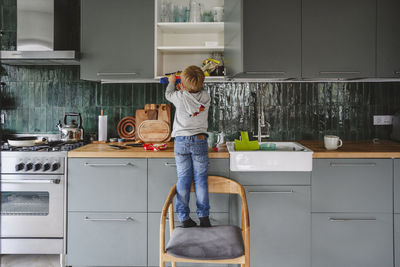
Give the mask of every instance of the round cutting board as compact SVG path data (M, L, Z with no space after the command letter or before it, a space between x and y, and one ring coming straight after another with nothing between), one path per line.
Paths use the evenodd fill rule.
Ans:
M144 142L163 142L169 139L171 133L170 130L169 124L164 121L160 120L144 120L139 126L137 130L138 132L138 137Z

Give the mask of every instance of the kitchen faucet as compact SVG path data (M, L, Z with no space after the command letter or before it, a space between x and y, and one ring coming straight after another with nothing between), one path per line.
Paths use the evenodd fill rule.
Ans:
M257 124L258 128L257 135L252 136L255 137L257 137L259 143L262 142L262 138L269 138L270 136L270 128L271 126L269 122L265 120L264 107L263 101L261 99L261 95L259 92L260 89L257 89ZM265 128L266 126L266 132L263 136L262 132L262 129Z

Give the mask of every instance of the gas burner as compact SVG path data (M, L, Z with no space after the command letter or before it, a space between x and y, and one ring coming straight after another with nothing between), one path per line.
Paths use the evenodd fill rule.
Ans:
M72 143L61 141L51 141L46 144L36 145L35 146L17 147L10 146L8 143L4 143L1 147L1 151L5 151L24 152L54 152L65 151L69 151L74 149L85 145L85 142L82 141L78 142Z

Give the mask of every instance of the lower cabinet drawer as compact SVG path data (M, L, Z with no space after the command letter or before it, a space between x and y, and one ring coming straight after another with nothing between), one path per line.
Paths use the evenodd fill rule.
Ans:
M311 172L238 172L230 171L230 177L243 185L310 185L311 181Z
M149 168L148 173L148 212L161 212L162 208L171 188L177 181L177 175L175 159L149 159L148 164ZM210 194L210 212L228 212L229 208L229 194ZM229 177L229 159L209 159L210 165L209 163L208 175L215 175ZM189 205L191 211L196 212L196 201L195 194L192 192Z
M93 213L71 212L68 215L67 244L67 265L90 266L147 266L147 213Z
M312 267L336 267L340 266L345 267L393 267L393 215L389 213L314 213L312 216Z
M148 266L159 266L159 247L160 223L161 213L149 213L148 216L149 223L148 225L149 229L148 238ZM210 220L212 225L224 225L229 224L229 213L210 213ZM229 265L220 264L216 265L208 264L179 263L178 263L177 262L177 266L185 266L189 267L195 266L202 267L212 267L216 266L221 267L226 267ZM169 239L169 226L167 220L166 229L166 246ZM199 224L198 218L196 214L192 213L190 217ZM180 223L175 215L175 227L180 225ZM171 266L169 262L165 266Z

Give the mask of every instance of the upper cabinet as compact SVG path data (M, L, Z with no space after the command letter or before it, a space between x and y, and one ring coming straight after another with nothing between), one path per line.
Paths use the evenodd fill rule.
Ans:
M358 78L375 77L376 55L376 0L302 0L302 76L306 78Z
M149 0L82 0L81 7L82 22L81 41L81 79L98 81L115 80L132 80L153 78L154 62L154 2Z
M154 53L155 59L154 74L155 78L161 78L164 74L183 70L186 66L193 65L202 66L202 62L209 57L220 61L220 65L223 65L224 40L224 0L155 0L155 12L156 22L154 25L155 38ZM220 70L212 72L210 77L206 77L207 80L212 79L224 79L223 69Z
M225 4L226 8L225 40L226 46L225 60L227 69L227 75L232 77L265 78L297 78L301 76L301 0L227 0Z
M377 3L377 77L400 77L400 18L399 14L400 8L400 1L396 0L378 0Z

